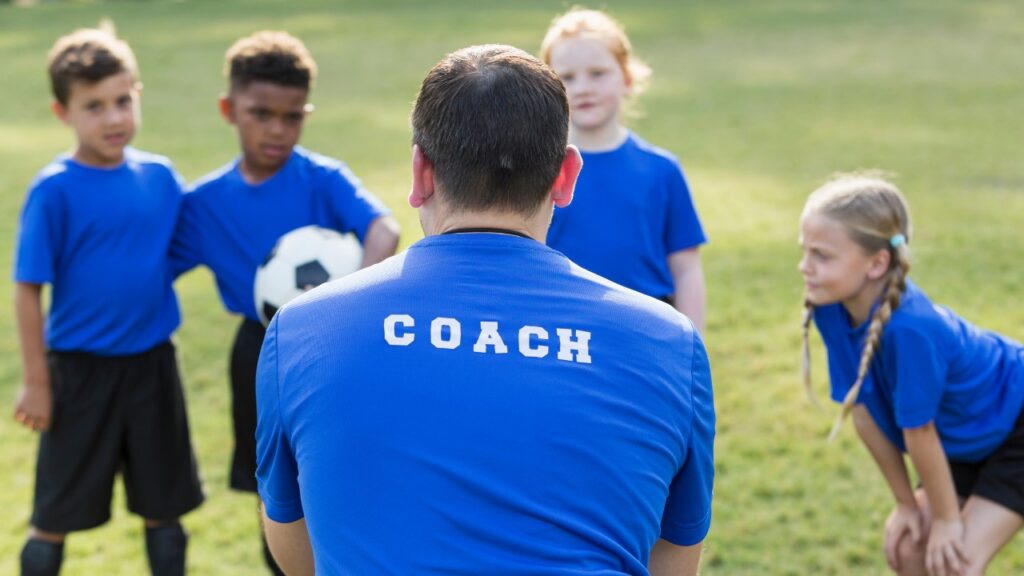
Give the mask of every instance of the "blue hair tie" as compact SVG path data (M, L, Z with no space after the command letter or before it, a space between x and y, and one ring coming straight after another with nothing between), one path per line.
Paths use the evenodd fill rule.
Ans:
M907 241L906 237L903 234L899 233L894 235L890 238L889 242L893 249L897 249L901 246L906 245Z

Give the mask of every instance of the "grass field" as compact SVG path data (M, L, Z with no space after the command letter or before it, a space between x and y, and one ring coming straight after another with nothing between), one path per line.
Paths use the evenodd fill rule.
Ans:
M1024 12L1013 0L966 2L839 2L811 1L670 2L610 0L602 3L621 19L656 75L633 128L682 158L712 243L703 251L710 296L707 339L712 356L719 422L715 516L704 559L705 574L882 574L881 526L891 506L887 488L850 428L832 447L823 442L833 413L819 414L806 403L798 381L800 284L797 272L796 221L805 196L833 171L875 166L890 171L910 199L915 220L913 276L934 298L984 326L1024 340L1021 216L1024 212L1024 171L1019 142L1024 100ZM46 52L56 36L110 15L138 53L145 89L139 147L169 155L189 181L233 158L236 138L216 115L223 52L235 38L260 28L284 28L305 39L321 68L303 144L344 160L391 206L404 226L403 246L421 237L414 212L404 202L409 179L409 108L423 75L444 53L469 44L502 41L535 51L549 19L567 4L527 0L280 2L222 1L45 3L29 7L0 6L0 95L0 270L10 270L16 222L26 187L37 170L71 144L70 135L50 114L44 70ZM208 273L199 270L177 284L185 320L177 335L195 441L209 501L185 520L192 535L189 564L194 574L260 574L255 499L226 490L230 435L226 356L236 320L222 311ZM13 575L29 515L36 439L7 417L21 375L10 303L11 282L0 285L0 433L0 573ZM139 521L126 514L120 491L110 525L69 539L67 574L140 574L146 571ZM1018 536L993 566L991 574L1024 574L1024 539ZM824 355L816 346L816 388L826 391Z

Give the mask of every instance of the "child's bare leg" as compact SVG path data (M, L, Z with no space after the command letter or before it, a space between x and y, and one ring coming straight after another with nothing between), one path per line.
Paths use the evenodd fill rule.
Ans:
M915 499L923 517L923 529L919 542L915 544L909 536L903 538L897 550L898 568L897 573L903 576L927 576L926 561L926 550L931 520L931 516L926 495L922 487L915 490Z
M984 574L988 564L999 550L1024 526L1024 517L1001 505L980 496L972 496L967 500L962 513L965 529L965 547L970 562L964 576L972 576Z

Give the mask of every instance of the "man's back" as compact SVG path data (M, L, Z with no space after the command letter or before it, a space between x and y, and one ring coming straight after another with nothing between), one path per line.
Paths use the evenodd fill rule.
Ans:
M267 336L258 379L260 488L270 519L287 523L305 515L319 570L328 573L546 573L645 573L648 554L658 536L684 546L702 541L709 525L714 415L706 354L692 326L670 307L614 285L572 265L566 258L533 240L502 234L461 233L427 237L401 256L313 292L279 313Z

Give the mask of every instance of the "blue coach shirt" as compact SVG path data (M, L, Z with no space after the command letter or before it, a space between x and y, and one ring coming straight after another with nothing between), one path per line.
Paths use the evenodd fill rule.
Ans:
M625 142L617 149L607 152L583 152L584 167L577 182L573 202L565 208L556 208L547 239L548 245L562 252L579 265L625 286L657 298L674 294L674 282L667 264L668 254L698 246L707 241L695 208L682 170L673 156L630 133Z
M281 236L294 229L313 224L343 232L354 232L361 242L371 222L388 211L379 200L366 190L348 168L339 161L295 147L290 157L278 172L257 186L247 183L240 172L238 159L201 179L186 196L172 250L175 273L180 274L203 263L214 273L220 296L226 309L258 322L259 318L254 302L253 287L256 270Z
M78 351L108 356L127 355L143 352L168 339L179 324L179 312L168 264L168 249L182 201L181 184L168 159L128 147L122 164L113 168L97 168L78 163L68 155L61 155L39 173L29 190L20 221L13 278L17 282L52 285L52 298L45 328L47 348L57 351Z
M900 304L883 330L881 344L859 397L890 441L901 450L906 451L902 430L934 422L949 460L967 462L980 461L992 453L1009 435L1024 406L1024 348L1019 344L994 333L973 326L945 307L933 304L916 285L909 281ZM852 328L849 316L840 303L815 308L814 319L827 348L833 400L840 402L855 381L868 323Z
M533 240L508 235L469 233L427 237L399 256L309 292L285 307L272 320L261 354L257 382L257 446L259 491L271 519L287 523L305 516L319 574L645 574L649 551L659 536L682 546L700 542L709 530L713 466L714 411L708 360L700 338L687 319L667 305L618 286L577 267L560 254Z

